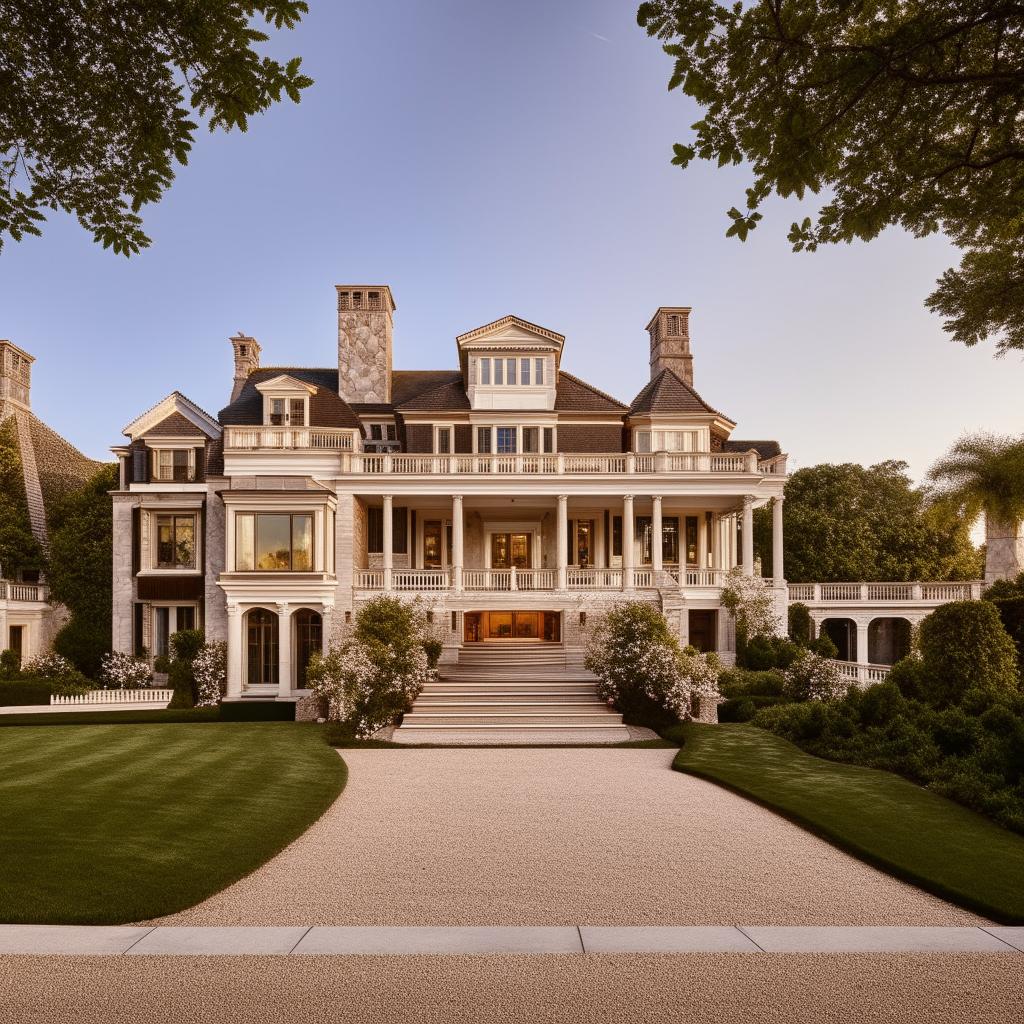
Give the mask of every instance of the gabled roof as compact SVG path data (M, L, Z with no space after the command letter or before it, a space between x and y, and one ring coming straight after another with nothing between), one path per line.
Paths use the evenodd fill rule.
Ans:
M257 390L264 394L273 390L286 391L305 391L311 394L315 394L316 386L286 373L282 373L272 378L258 381L255 386Z
M392 404L395 408L402 406L419 397L444 385L462 381L462 373L457 370L417 370L393 371L391 380Z
M134 440L170 417L178 415L209 438L220 436L220 426L215 419L180 392L174 391L123 428L123 433Z
M723 452L744 453L752 449L756 450L760 459L770 459L782 454L781 447L777 441L771 440L728 440L723 442L722 448Z
M627 408L624 404L582 380L564 371L559 371L556 392L555 410L561 412L581 411L592 412L609 412L624 413Z
M220 422L225 425L257 425L263 423L263 397L257 386L285 375L314 388L310 400L310 426L359 428L359 421L352 409L338 394L338 369L321 368L263 367L253 371L247 379L238 398L220 411L219 416Z
M682 380L670 369L666 368L656 375L638 394L629 409L631 415L686 413L706 413L733 422L729 417L707 404L693 388Z
M492 336L509 336L510 340L527 340L544 341L554 344L560 351L565 341L564 335L510 314L457 336L456 341L460 348L466 343L480 340Z
M414 395L400 404L395 403L398 412L470 411L470 403L463 382L462 374L458 374L452 379Z

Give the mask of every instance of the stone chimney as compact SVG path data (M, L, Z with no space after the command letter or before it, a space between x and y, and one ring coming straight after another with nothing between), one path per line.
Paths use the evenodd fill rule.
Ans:
M652 379L665 369L670 369L688 385L693 386L693 358L690 350L689 327L689 316L692 307L660 307L647 326L650 337L650 371Z
M259 368L261 347L255 339L240 332L230 339L233 347L234 357L234 370L233 387L230 401L233 402L238 398L247 379L254 370Z
M338 308L338 384L340 396L348 403L391 403L393 314L396 307L388 285L346 285L336 285Z
M30 409L31 365L35 358L7 340L0 340L0 420L16 408Z

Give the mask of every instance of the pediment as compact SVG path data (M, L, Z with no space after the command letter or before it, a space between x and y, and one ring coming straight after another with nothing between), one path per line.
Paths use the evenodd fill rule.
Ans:
M263 394L289 392L304 394L315 394L317 390L315 386L287 374L282 374L272 378L261 381L255 385L257 391Z
M560 355L565 339L563 335L512 315L509 315L460 335L456 339L460 352L469 349L494 348L517 348L540 349L554 352Z
M219 437L221 432L220 424L212 417L180 392L175 391L124 428L122 432L133 440L145 434L157 425L174 416L180 417L212 439Z

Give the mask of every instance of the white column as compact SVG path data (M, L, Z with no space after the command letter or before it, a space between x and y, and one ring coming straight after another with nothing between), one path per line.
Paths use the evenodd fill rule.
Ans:
M744 575L753 575L754 567L753 520L753 496L746 495L743 500L742 539L742 558Z
M785 579L784 572L783 527L783 496L779 495L774 499L773 508L773 522L772 573L774 580L780 583Z
M660 573L663 569L662 524L662 496L652 496L652 567L655 574ZM686 560L682 558L681 562Z
M455 592L462 592L463 588L464 535L463 524L463 500L462 495L452 495L452 543L453 549L451 557L452 567L452 584Z
M388 494L383 496L383 553L384 587L385 591L392 591L393 553L393 523L392 496Z
M623 590L630 591L634 589L634 550L635 534L633 500L633 495L628 494L623 496L623 552L622 556L623 572Z
M278 695L282 697L290 696L292 692L291 659L292 642L290 614L290 606L286 603L278 603L277 608L279 633L278 638L279 664L279 682Z
M702 570L707 568L708 531L707 520L707 516L705 512L701 512L698 516L698 536L697 540L698 552L697 562L698 568ZM684 538L680 538L681 544Z
M240 698L243 688L242 641L243 617L237 604L229 603L227 607L227 698Z
M556 524L557 538L557 585L559 590L567 590L567 564L568 560L567 525L567 495L559 495L557 501L557 520Z
M717 513L713 513L712 520L712 539L711 568L716 569L722 569L721 559L722 537L721 518Z
M869 664L869 623L856 622L856 656L855 661L860 664Z
M322 640L321 651L324 655L328 655L332 630L334 609L334 605L330 604L326 604L322 606L321 617Z

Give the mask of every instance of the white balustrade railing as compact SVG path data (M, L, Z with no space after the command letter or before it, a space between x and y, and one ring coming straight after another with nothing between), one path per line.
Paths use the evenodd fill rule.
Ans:
M720 587L724 585L725 570L717 569L707 569L687 568L685 576L686 587Z
M111 705L143 703L148 704L168 704L173 696L173 690L164 688L149 688L145 689L101 689L91 690L82 695L68 696L50 695L50 706L65 705Z
M520 590L552 590L557 588L557 569L524 569L516 570L514 576L516 588Z
M862 686L872 685L886 680L892 666L870 664L864 664L842 661L835 659L829 659L834 666L836 666L843 678Z
M566 571L568 588L572 590L589 589L599 590L616 589L621 589L623 584L623 570L614 568L588 568L568 567Z
M511 569L463 569L463 589L468 590L497 591L511 590L511 581L512 573Z
M383 569L361 569L356 571L355 576L355 585L356 589L367 590L383 590L385 583L385 573Z
M928 583L909 582L833 583L812 583L790 584L788 589L790 601L822 603L937 604L951 601L980 599L983 585L980 581L945 581Z
M392 569L392 588L396 590L409 590L432 591L445 590L449 588L449 575L447 570L441 569Z
M12 601L39 602L45 602L48 598L48 588L43 584L35 584L23 583L5 580L0 580L0 598Z
M224 427L224 445L226 450L297 449L354 451L357 431L350 429L315 427L295 427L262 425L249 427L233 426Z

